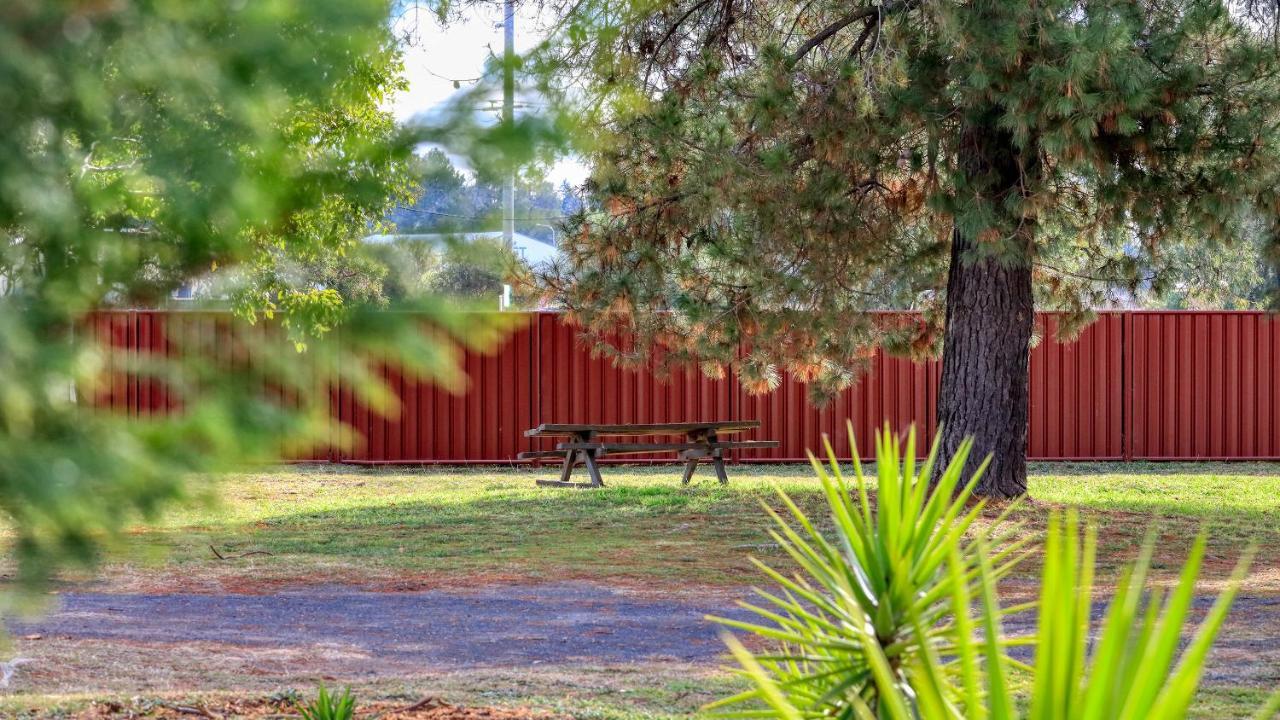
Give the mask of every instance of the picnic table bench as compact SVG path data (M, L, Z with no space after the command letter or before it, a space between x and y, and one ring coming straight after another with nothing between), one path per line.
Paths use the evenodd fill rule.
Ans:
M728 482L723 456L724 450L777 448L778 441L721 440L719 436L757 429L760 421L723 421L646 424L567 424L545 423L526 431L524 436L532 438L567 438L553 449L523 452L518 455L519 460L561 459L562 465L560 480L537 480L538 486L590 488L604 486L597 460L606 456L668 452L676 452L685 465L682 483L688 485L699 461L710 460L721 484ZM651 442L606 440L601 438L633 438L683 436L683 441ZM591 482L575 483L570 481L573 470L577 465L585 465Z

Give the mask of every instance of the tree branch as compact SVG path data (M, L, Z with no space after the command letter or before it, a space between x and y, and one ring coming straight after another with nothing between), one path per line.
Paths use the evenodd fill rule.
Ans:
M649 78L658 54L662 48L671 38L684 22L688 20L694 13L710 4L711 0L702 0L696 3L668 28L664 35L657 43L650 54L650 58L646 68L644 82L647 87Z
M879 12L879 7L871 7L861 9L849 14L838 20L834 21L804 43L792 56L790 63L793 67L812 50L846 27L853 23L867 18Z
M915 4L914 0L909 2L886 2L881 5L865 7L850 13L828 25L800 46L790 59L790 65L794 66L810 52L839 32L855 22L875 16L880 16L911 7Z

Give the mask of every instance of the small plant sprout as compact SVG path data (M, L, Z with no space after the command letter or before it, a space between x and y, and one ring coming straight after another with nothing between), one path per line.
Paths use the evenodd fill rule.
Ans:
M352 694L350 688L345 689L341 695L331 695L323 683L319 686L316 700L304 706L299 705L298 710L303 720L353 720L355 707L355 698Z

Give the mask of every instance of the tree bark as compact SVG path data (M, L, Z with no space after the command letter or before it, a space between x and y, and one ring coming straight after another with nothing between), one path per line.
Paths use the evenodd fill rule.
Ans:
M938 403L938 420L941 427L941 461L948 462L966 437L974 438L974 448L964 471L967 478L989 453L992 461L976 488L976 495L1009 499L1026 493L1026 455L1029 394L1029 346L1034 321L1031 264L1035 228L1034 219L1010 219L1000 238L968 237L958 226L953 232L947 291L942 372ZM982 201L1001 209L1010 193L1020 193L1028 174L1035 172L1034 161L1013 145L1011 138L992 123L974 124L962 132L959 161L971 188L977 188ZM997 243L1003 252L991 253Z

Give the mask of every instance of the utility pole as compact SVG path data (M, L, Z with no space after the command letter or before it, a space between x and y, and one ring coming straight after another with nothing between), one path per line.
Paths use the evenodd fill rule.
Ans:
M514 121L514 0L504 0L504 52L503 101L502 122L510 126ZM514 231L515 166L510 168L503 190L502 200L503 224L503 239L508 249L512 248Z
M514 122L514 0L504 0L503 112L501 121L509 126ZM512 251L514 242L515 186L515 169L514 164L510 169L502 190L503 238L504 244L508 252ZM500 306L504 309L511 304L511 285L504 284Z

